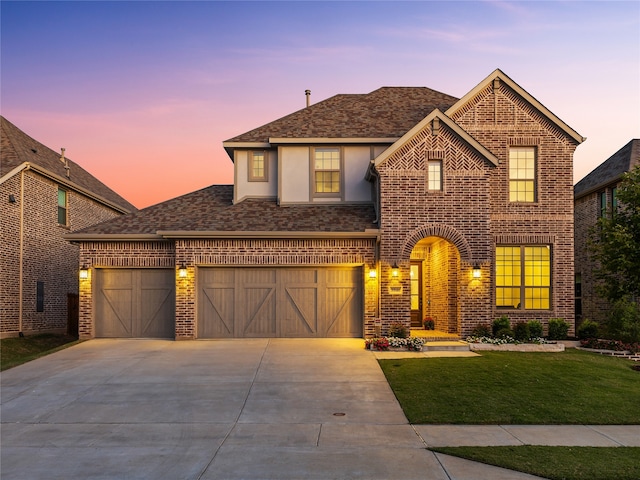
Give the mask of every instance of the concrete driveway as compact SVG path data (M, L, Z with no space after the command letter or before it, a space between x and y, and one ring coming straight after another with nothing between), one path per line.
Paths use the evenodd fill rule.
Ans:
M363 350L363 340L341 339L247 339L180 342L157 340L92 340L2 373L1 387L1 479L320 479L452 479L491 478L495 480L534 477L432 454L405 417L371 352Z

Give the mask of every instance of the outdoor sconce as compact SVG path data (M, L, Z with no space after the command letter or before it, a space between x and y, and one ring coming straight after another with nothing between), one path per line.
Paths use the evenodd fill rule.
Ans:
M481 278L481 269L479 265L477 264L473 266L472 274L473 278Z
M79 271L79 278L83 280L86 279L88 279L89 274L88 267L87 269L86 265L83 265Z
M182 262L179 267L178 272L180 278L186 278L187 276L187 268L184 262Z
M392 267L392 276L394 277L398 277L399 275L399 268L396 262L395 264L395 261Z
M369 272L369 278L374 279L377 277L377 271L375 267L370 267Z

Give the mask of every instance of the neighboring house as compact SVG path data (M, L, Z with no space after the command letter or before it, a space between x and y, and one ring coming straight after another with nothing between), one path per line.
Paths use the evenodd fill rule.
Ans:
M576 323L580 323L583 318L601 322L605 321L610 306L605 298L601 297L596 291L597 283L593 273L597 266L592 258L588 249L588 241L591 229L596 225L598 218L612 214L617 208L616 191L624 173L631 171L635 166L640 164L640 139L633 139L576 184L574 188L575 230L575 255L576 267L575 271Z
M77 319L79 247L63 240L63 235L74 229L79 229L137 210L132 205L72 161L57 153L33 139L1 116L0 186L0 336L5 337L38 332L66 332L69 317Z
M235 169L234 185L216 185L66 236L81 245L81 262L91 268L90 277L81 284L80 327L81 337L169 337L179 339L233 337L359 337L386 334L391 321L418 327L424 317L434 318L436 329L461 335L504 314L514 321L573 317L573 230L572 155L583 138L498 69L460 99L423 87L383 87L368 94L335 96L224 142Z

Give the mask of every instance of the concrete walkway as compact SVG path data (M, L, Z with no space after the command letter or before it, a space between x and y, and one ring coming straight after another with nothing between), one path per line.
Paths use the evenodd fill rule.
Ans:
M181 342L154 340L92 340L2 373L0 477L4 480L23 479L331 479L419 479L424 480L531 479L535 477L430 452L424 446L467 444L472 439L484 439L485 444L520 444L549 435L549 428L505 426L477 427L409 425L379 367L374 354L364 350L362 340L251 339ZM617 445L640 445L639 427L584 427L602 444L605 438ZM585 442L585 431L577 431L562 442ZM558 427L552 438L561 438L567 427Z

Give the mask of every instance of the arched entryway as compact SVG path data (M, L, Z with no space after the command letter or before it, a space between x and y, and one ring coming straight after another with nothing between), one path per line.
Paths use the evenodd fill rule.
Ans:
M441 237L435 236L428 236L418 241L411 250L410 261L411 324L411 328L422 328L424 318L433 319L436 330L447 333L456 334L460 333L460 253L457 247L451 242Z

